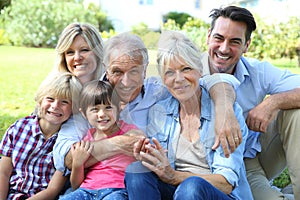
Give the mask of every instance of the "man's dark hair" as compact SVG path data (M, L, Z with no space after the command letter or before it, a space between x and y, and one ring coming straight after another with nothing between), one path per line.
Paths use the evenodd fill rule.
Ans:
M235 6L230 6L222 8L218 9L213 9L210 13L209 17L213 18L212 19L211 25L211 29L212 31L215 25L215 21L220 17L229 18L234 21L243 22L247 25L247 28L245 36L246 40L246 42L250 39L251 35L251 34L256 28L256 23L254 18L250 11L244 8Z

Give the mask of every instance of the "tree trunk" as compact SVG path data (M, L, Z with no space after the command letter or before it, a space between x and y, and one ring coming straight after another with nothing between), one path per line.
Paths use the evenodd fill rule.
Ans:
M298 48L297 47L296 52L298 59L298 66L300 69L300 48Z

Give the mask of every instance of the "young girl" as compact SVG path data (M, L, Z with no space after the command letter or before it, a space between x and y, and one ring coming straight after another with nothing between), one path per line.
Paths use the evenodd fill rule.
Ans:
M73 145L71 151L73 158L72 169L70 178L73 190L75 191L66 195L61 198L62 200L71 199L78 197L85 200L92 199L128 199L124 183L124 176L127 165L134 161L133 157L122 154L117 155L106 160L97 163L88 169L87 173L84 175L84 165L90 155L92 148L91 141L104 140L104 139L121 135L131 129L137 129L136 126L127 124L123 121L119 120L120 102L118 96L113 90L112 86L107 82L97 80L87 83L84 87L81 93L80 102L80 110L83 115L88 121L92 127L88 132L84 140Z
M4 136L0 145L0 154L2 154L2 158L0 162L0 200L11 199L55 199L65 184L66 178L62 176L62 172L56 171L53 162L52 149L57 137L57 133L61 126L70 116L72 112L72 106L74 110L78 109L78 105L71 99L78 99L82 87L80 81L70 73L55 73L48 76L42 83L37 91L35 99L37 106L36 114L30 115L17 121L9 127Z

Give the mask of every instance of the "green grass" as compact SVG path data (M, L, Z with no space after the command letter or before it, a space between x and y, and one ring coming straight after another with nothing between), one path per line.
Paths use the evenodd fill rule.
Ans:
M35 92L41 82L52 69L54 62L54 49L45 49L29 48L5 46L0 46L1 63L0 64L0 86L1 90L0 97L0 137L1 139L6 129L17 119L25 116L31 113L35 107L34 98Z

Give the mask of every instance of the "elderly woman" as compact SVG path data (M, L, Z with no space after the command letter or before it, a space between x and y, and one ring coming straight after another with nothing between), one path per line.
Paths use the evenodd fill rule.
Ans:
M125 181L128 192L129 198L133 200L148 199L206 199L238 199L249 200L253 199L246 177L243 161L243 155L246 139L248 132L244 119L242 115L242 111L238 104L234 104L234 110L237 118L240 124L243 140L241 144L229 158L225 158L223 150L220 146L216 150L212 150L215 135L214 124L215 113L213 103L207 91L200 87L198 81L201 76L202 70L200 52L192 42L182 34L178 32L169 31L162 33L159 43L157 60L159 72L166 87L172 95L166 99L159 102L151 108L148 115L150 123L147 129L147 133L150 139L136 145L136 147L144 146L144 151L136 152L136 156L141 162L142 166L136 163L130 166L127 170ZM151 139L152 144L148 143Z

